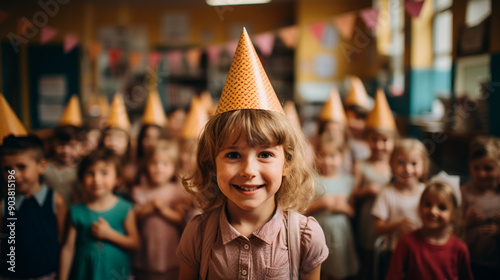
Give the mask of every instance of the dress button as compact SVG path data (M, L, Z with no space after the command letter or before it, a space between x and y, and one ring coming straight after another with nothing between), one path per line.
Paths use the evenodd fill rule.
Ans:
M244 244L244 249L248 250L250 246L248 244Z
M247 275L247 270L243 269L241 273L244 277L245 276Z

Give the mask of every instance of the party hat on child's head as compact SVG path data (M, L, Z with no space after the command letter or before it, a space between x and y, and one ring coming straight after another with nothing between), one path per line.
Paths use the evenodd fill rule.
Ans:
M345 107L356 106L358 106L367 110L369 110L370 104L369 98L367 94L363 84L359 77L353 76L350 80L350 89L347 94L344 100Z
M183 128L181 134L181 139L196 139L199 135L208 120L208 115L204 104L202 104L202 100L197 97L193 97L191 102L191 106L189 111Z
M376 93L374 106L372 110L367 117L366 128L371 129L383 130L390 131L395 131L397 130L394 117L387 101L385 94L383 90L379 88Z
M80 105L77 95L73 95L70 99L60 119L58 124L59 126L72 125L78 127L82 127L83 123L81 112Z
M25 136L28 134L26 130L9 105L2 94L0 92L0 145L2 145L3 139L9 135L20 136Z
M301 130L300 119L296 110L295 105L293 101L286 101L283 108L285 114L288 119L292 125Z
M157 125L161 127L166 126L167 120L163 109L161 100L158 91L153 91L149 93L149 95L145 107L142 119L142 125Z
M342 124L346 124L346 118L338 90L335 88L330 91L329 97L323 106L322 110L319 116L319 121L328 121L337 122Z
M237 47L219 102L216 112L216 114L242 109L262 109L275 111L284 114L283 110L279 101L263 68L245 28L244 28Z
M111 108L105 126L108 128L118 128L124 130L128 132L131 126L129 120L124 103L122 95L117 93L115 95L111 105Z

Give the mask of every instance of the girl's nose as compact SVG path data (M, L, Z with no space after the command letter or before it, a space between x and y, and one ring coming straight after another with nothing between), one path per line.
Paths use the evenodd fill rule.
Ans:
M240 174L243 177L248 178L252 178L256 176L257 170L257 165L256 160L251 157L247 157L243 162Z

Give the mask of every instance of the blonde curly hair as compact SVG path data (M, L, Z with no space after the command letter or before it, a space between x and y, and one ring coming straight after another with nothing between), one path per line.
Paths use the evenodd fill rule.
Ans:
M209 211L221 205L226 198L217 185L215 177L215 158L228 139L234 139L234 135L238 136L245 135L249 145L282 145L284 149L286 174L283 178L281 186L275 196L276 202L285 210L291 209L303 213L312 201L315 195L314 180L314 172L311 166L307 163L305 151L306 141L303 133L290 124L285 115L266 110L245 109L222 113L215 116L207 122L198 142L197 157L197 168L193 175L182 180L185 189L194 196L196 203L205 211Z

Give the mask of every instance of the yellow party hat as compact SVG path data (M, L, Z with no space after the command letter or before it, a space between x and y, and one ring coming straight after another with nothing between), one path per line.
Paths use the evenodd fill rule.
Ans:
M301 130L301 128L300 119L296 110L295 105L293 101L286 101L283 108L285 114L292 125L300 130Z
M347 94L344 100L344 103L346 107L353 106L358 106L368 110L370 106L370 102L367 93L363 84L360 78L355 76L353 76L350 80L350 85L351 83L350 89Z
M206 110L203 104L201 99L197 97L193 97L190 109L187 115L185 123L181 133L181 139L196 139L199 135L208 120L208 115Z
M393 131L397 131L395 120L383 90L379 88L376 93L375 98L374 106L371 112L367 115L366 127L370 129L384 130Z
M21 136L25 136L28 134L26 130L9 105L1 92L0 95L0 145L2 145L4 138L10 135Z
M338 122L342 124L346 124L346 116L343 108L341 99L338 90L334 87L330 92L329 97L323 106L322 110L319 116L319 121L331 121Z
M146 103L142 119L142 125L157 125L161 127L166 126L167 120L163 109L161 100L158 91L154 91L150 92Z
M118 128L124 130L128 132L131 126L129 120L124 103L123 98L120 94L115 94L114 98L111 105L111 109L105 125L108 128Z
M80 106L79 100L77 96L78 95L73 95L70 99L59 121L58 125L61 126L68 125L72 125L78 127L82 127L83 123Z
M216 107L215 106L211 95L209 91L205 90L200 94L200 98L201 100L203 105L205 106L209 116L211 116L215 114Z
M284 114L283 109L265 72L245 28L244 28L238 43L230 69L217 107L216 114L242 109L259 109L270 110Z

